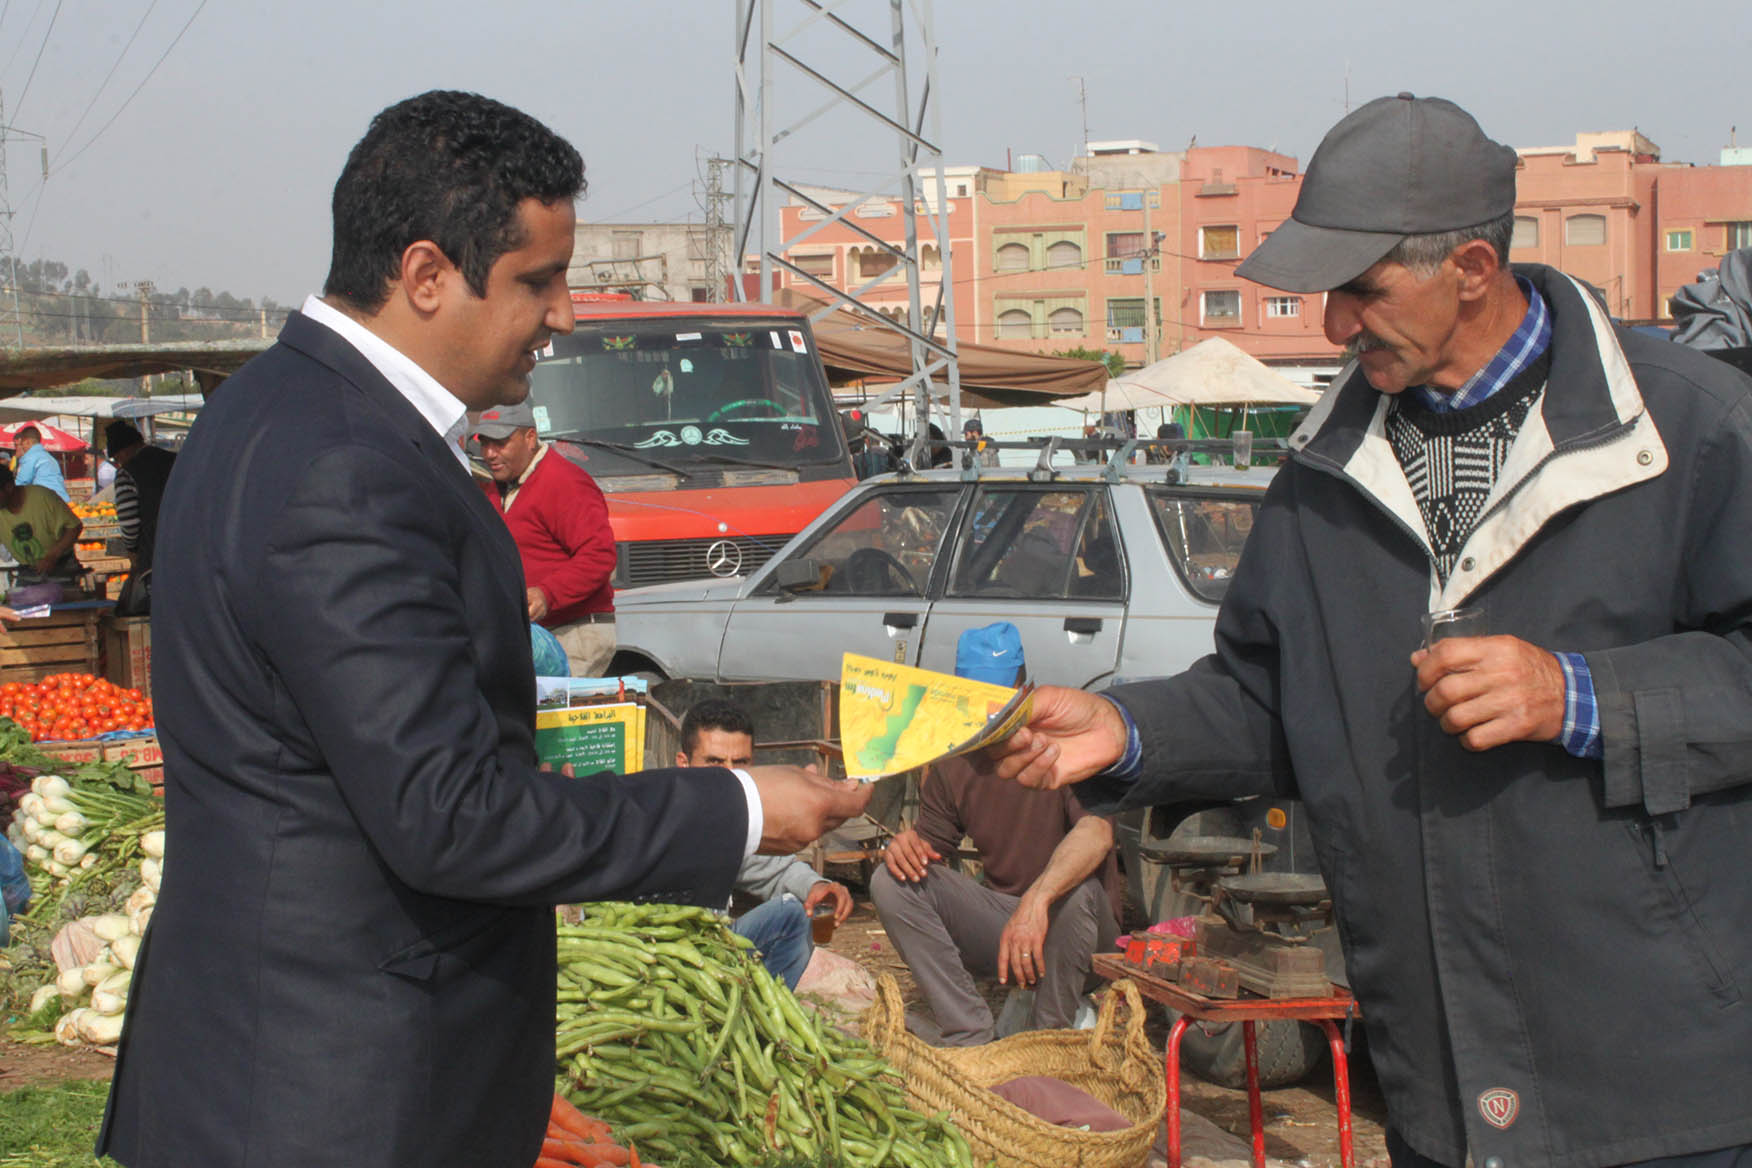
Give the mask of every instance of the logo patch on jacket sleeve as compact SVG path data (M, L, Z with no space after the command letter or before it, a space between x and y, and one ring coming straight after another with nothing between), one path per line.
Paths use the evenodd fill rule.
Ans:
M1486 1090L1478 1096L1478 1108L1484 1120L1499 1129L1506 1129L1514 1123L1518 1114L1519 1102L1517 1093L1511 1089L1499 1087Z

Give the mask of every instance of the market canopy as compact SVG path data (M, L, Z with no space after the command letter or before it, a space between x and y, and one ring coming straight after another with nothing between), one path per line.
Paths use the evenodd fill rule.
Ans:
M104 379L130 378L189 370L212 377L227 376L274 343L271 338L160 344L132 344L55 348L31 348L0 351L0 398L30 390L75 383L89 378Z
M54 417L135 418L170 412L194 412L201 408L204 399L198 394L168 394L147 398L123 397L106 397L90 395L13 397L0 400L0 423L15 423Z
M1030 405L1060 404L1060 399L1099 390L1107 378L1107 368L1098 361L1030 354L962 341L957 346L962 406L984 408ZM812 331L831 380L858 378L881 383L901 381L913 373L911 342L905 335L878 324L865 322L847 311L835 311L812 323ZM789 288L775 294L775 302L807 312L818 311L827 301Z
M1311 405L1319 400L1319 393L1296 385L1222 337L1212 337L1188 349L1108 383L1104 389L1058 404L1088 410L1126 410L1157 407L1262 405L1269 404Z

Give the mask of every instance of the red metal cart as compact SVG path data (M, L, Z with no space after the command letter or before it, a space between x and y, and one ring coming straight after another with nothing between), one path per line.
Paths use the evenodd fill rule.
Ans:
M1098 975L1111 980L1131 979L1143 995L1181 1012L1170 1032L1165 1051L1167 1168L1181 1168L1181 1140L1179 1058L1181 1039L1191 1021L1241 1022L1246 1060L1253 1166L1265 1166L1265 1137L1259 1084L1255 1022L1288 1019L1312 1022L1323 1028L1331 1048L1341 1164L1346 1168L1354 1167L1352 1116L1347 1055L1337 1021L1359 1017L1357 1003L1347 990L1335 985L1329 997L1277 999L1249 996L1232 999L1209 999L1111 954L1095 955L1092 966Z

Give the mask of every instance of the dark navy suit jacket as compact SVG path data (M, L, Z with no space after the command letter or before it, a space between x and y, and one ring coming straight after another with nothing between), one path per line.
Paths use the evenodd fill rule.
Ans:
M436 432L355 349L324 327L294 313L277 344L217 390L180 454L162 507L156 557L154 693L166 759L167 856L163 886L133 983L130 1011L99 1149L133 1168L366 1168L396 1165L529 1168L542 1140L554 1069L555 904L621 897L722 906L740 863L748 815L739 782L726 770L664 771L576 780L537 771L533 742L534 679L519 558L505 527Z

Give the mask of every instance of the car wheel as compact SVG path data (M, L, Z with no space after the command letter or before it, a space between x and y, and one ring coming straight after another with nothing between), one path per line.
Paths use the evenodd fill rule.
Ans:
M1255 1023L1260 1088L1273 1089L1298 1083L1316 1067L1327 1045L1323 1031L1309 1024L1290 1020ZM1243 1031L1241 1023L1203 1024L1195 1021L1189 1024L1181 1041L1181 1066L1209 1082L1228 1088L1243 1089L1247 1085ZM1168 1010L1171 1022L1179 1017L1176 1011Z

